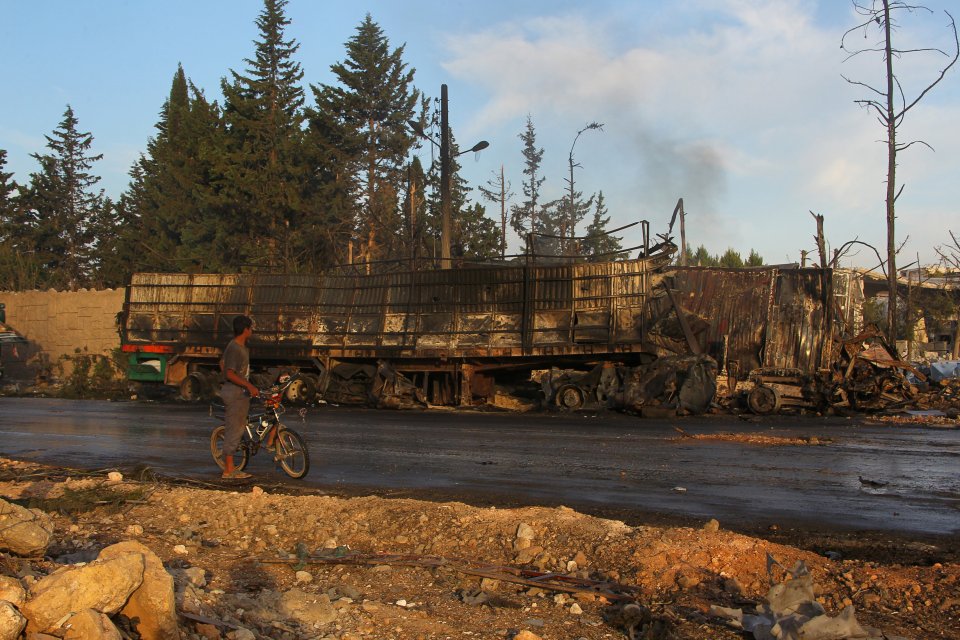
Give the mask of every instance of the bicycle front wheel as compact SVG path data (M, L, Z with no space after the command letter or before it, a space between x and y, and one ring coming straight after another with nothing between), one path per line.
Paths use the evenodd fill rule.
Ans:
M281 426L276 437L276 460L287 474L294 479L299 479L305 476L309 469L309 454L303 438L296 432Z
M223 458L223 442L225 438L225 426L221 425L215 428L211 436L210 446L212 455L216 463L222 469L226 468ZM234 467L238 470L243 470L248 464L250 454L247 447L241 446L234 454Z

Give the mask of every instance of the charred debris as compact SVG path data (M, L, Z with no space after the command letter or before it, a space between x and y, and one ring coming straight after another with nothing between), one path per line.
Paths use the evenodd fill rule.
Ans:
M496 264L462 264L453 269L402 268L378 272L352 266L318 276L279 274L134 274L119 321L123 350L131 356L131 371L147 371L158 382L179 387L182 397L196 400L215 391L219 350L229 339L229 320L239 312L252 316L257 329L252 347L252 366L264 377L284 371L296 376L289 401L364 404L395 409L444 406L571 410L609 408L654 417L728 410L770 414L786 411L846 412L956 407L960 403L949 385L927 389L924 375L902 359L875 328L862 326L863 278L855 271L782 265L735 269L675 266L672 259L677 248L667 235L652 239L643 222L644 242L633 259L600 262L532 256ZM153 368L136 368L141 358Z

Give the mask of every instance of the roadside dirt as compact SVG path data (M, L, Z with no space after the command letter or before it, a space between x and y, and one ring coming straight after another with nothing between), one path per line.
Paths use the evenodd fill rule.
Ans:
M0 497L50 512L56 523L56 543L43 561L3 557L3 573L19 576L48 573L60 565L92 559L101 548L124 539L138 539L157 553L176 579L184 638L376 639L519 638L550 640L626 638L630 621L622 611L623 602L634 601L650 609L657 624L644 638L744 638L708 614L711 605L746 608L762 601L769 586L767 554L788 568L803 560L817 581L818 598L832 616L851 603L860 622L889 634L912 638L960 638L960 568L955 549L877 534L819 533L799 547L805 532L776 530L763 537L728 531L715 522L686 526L596 517L565 508L472 506L459 502L368 496L294 495L254 484L177 485L156 478L148 470L130 471L122 482L108 482L106 472L80 472L0 459ZM570 593L518 583L516 572L521 569L564 576ZM277 604L293 597L328 607L333 617L323 623Z

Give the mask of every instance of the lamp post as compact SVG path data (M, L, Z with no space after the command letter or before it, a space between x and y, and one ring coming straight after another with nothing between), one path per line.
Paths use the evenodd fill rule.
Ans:
M415 133L439 147L441 171L440 181L441 211L441 268L446 269L451 268L451 162L452 158L466 153L479 151L488 147L490 142L482 140L466 151L455 154L451 154L448 115L448 89L446 84L441 84L440 144L425 133L418 123L413 121L408 122Z

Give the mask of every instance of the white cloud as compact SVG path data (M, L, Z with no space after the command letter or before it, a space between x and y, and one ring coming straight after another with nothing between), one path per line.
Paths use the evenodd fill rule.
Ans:
M499 130L514 137L527 113L533 113L540 144L557 158L568 149L573 133L587 120L606 122L605 138L589 148L594 182L604 190L613 211L654 211L665 218L680 195L703 214L703 235L712 251L769 247L768 254L795 254L812 232L808 208L827 213L837 237L868 236L883 245L882 207L885 160L882 129L852 101L863 93L843 80L840 73L853 77L873 71L867 59L844 63L838 43L846 24L822 28L812 20L814 4L772 0L728 0L680 4L676 12L710 11L711 19L683 32L645 34L642 42L624 43L616 26L584 13L499 25L479 33L457 35L449 41L450 57L445 66L450 73L480 86L487 97L470 117L471 132ZM948 141L947 150L959 150L955 125L960 109L955 102L939 109L919 107L909 123L911 132ZM905 175L914 167L947 180L948 173L925 159L904 161ZM944 196L960 197L956 184L948 188L932 187ZM955 154L935 156L955 173ZM676 14L677 24L690 16Z

